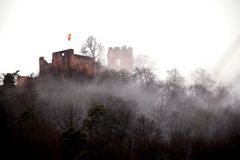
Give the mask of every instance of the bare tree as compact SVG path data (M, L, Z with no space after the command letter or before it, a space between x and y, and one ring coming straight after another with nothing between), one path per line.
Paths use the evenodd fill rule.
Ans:
M180 74L176 68L174 68L172 69L167 71L168 75L167 80L168 85L174 88L181 86L183 83L184 79Z
M192 76L194 80L195 85L200 85L206 88L211 88L214 84L214 82L211 77L209 73L208 74L206 70L202 68L199 68L195 70L196 71L192 73Z
M1 81L3 82L3 86L7 87L11 87L15 86L16 81L18 76L20 76L18 74L19 70L15 71L17 72L12 73L2 74L4 77L3 79L1 76Z
M200 69L196 69L195 72L192 73L192 77L193 77L194 84L190 85L189 89L189 93L195 100L195 102L199 101L199 102L203 103L201 104L207 106L210 101L210 97L212 96L214 87L214 83L215 83L211 78L210 74L207 73L205 69L199 68Z
M94 59L94 61L95 61L100 58L100 57L103 53L104 47L101 43L97 42L96 38L92 36L89 36L86 41L83 45L81 49L81 53L84 53L82 54L90 57Z
M160 159L159 153L161 148L160 149L160 144L162 139L161 130L157 127L156 123L152 120L143 115L142 115L137 118L137 120L134 138L139 154L139 159L155 159L159 158Z
M132 76L136 77L134 78L140 82L144 90L145 89L149 89L156 88L157 86L155 82L156 82L156 77L152 71L151 69L147 68L138 68L136 67L134 71L134 75Z
M150 58L152 57L148 57L150 56L143 54L139 54L141 55L137 55L134 59L134 68L150 68L152 70L156 69L155 61Z
M80 128L80 124L82 116L82 110L78 107L71 104L66 104L66 105L60 108L60 107L56 110L55 111L55 118L57 125L60 129L65 130L71 128L77 129Z
M165 90L167 95L166 96L167 100L166 104L173 109L175 108L175 109L181 105L179 104L183 104L184 103L185 95L185 90L184 79L181 75L176 68L174 68L172 69L167 71L168 75L165 87L167 88Z

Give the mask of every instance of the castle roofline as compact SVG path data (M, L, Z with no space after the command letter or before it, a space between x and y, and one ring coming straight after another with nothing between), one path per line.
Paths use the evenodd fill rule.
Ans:
M132 50L132 47L128 47L125 45L121 47L109 47L110 52L112 50L116 51L121 50Z
M53 52L53 54L56 53L64 53L62 52L70 53L68 52L74 53L74 49L65 49L67 50L56 51L58 52Z

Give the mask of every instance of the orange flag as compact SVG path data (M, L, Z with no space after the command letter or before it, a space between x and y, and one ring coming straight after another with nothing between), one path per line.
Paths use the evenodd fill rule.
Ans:
M68 41L71 41L71 34L68 34Z

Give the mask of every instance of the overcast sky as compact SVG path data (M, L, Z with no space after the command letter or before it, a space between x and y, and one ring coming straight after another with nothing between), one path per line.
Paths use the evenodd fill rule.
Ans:
M12 72L19 70L21 75L26 75L32 72L38 73L38 57L43 56L50 62L52 52L72 47L78 54L83 43L89 35L95 36L105 47L107 52L108 47L121 46L125 45L133 47L134 54L147 54L155 60L159 75L165 75L165 71L173 67L177 67L185 76L196 68L202 67L212 71L216 70L216 66L224 55L225 51L229 48L240 35L240 0L131 0L31 0L0 0L0 73ZM72 41L70 45L67 41L67 34L72 33ZM236 61L235 67L240 62Z

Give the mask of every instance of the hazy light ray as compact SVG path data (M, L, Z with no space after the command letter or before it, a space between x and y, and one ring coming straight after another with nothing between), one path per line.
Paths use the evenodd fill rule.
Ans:
M216 63L214 67L213 72L217 77L222 79L226 79L228 77L224 77L224 75L228 75L223 71L229 67L228 65L230 64L233 59L233 58L237 58L237 56L239 53L240 52L236 52L240 49L240 35L237 36L237 37L223 54ZM240 72L240 71L236 71L236 69L239 70L236 68L235 67L235 72L239 72L238 75ZM234 77L231 78L235 79ZM234 66L229 66L232 67ZM233 67L232 69L234 69ZM228 78L230 78L229 76Z

